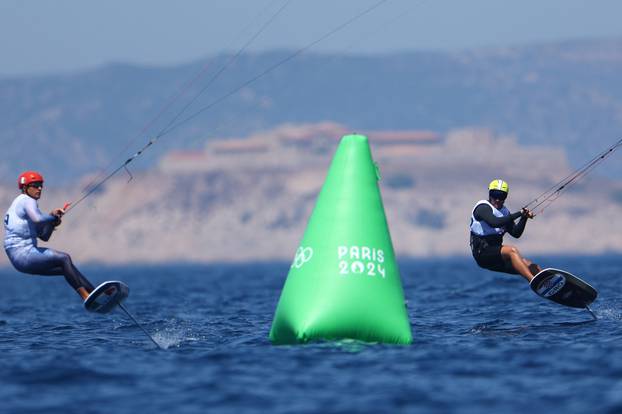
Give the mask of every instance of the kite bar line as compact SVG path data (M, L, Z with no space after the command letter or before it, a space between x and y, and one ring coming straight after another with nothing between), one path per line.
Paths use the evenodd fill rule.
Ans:
M117 302L119 307L123 310L128 317L141 329L158 348L159 349L164 349L159 345L148 331L139 323L123 305L122 303L118 302Z
M196 95L169 123L160 133L177 120L195 100L207 90L234 62L251 44L256 38L260 36L292 0L287 0L235 54L211 77L207 83ZM207 63L191 80L187 81L175 95L171 97L154 118L143 127L141 131L130 140L114 159L120 156L138 139L148 132L149 129L180 99L189 92L190 88L206 75L211 68L211 64ZM112 166L113 162L111 162L84 187L85 192L90 189L101 179L105 172ZM269 9L274 2L273 0L252 20L257 19ZM248 30L255 21L251 21L240 34ZM125 168L128 173L130 172Z
M577 169L541 194L523 207L524 208L528 208L533 211L535 215L542 213L546 208L561 196L561 193L589 173L608 156L615 151L618 147L622 146L622 139L619 139L616 143L594 157L581 167Z
M151 146L163 137L169 134L180 126L190 121L206 111L216 106L244 88L264 77L278 68L292 60L314 46L341 31L366 15L371 13L389 0L380 0L345 21L320 37L302 47L231 90L183 119L178 120L181 115L188 109L189 105L195 101L196 97L177 114L167 126L151 139L139 150L131 156L123 163L107 175L98 181L93 181L88 187L84 195L77 200L71 203L66 212L74 208L93 193L111 178L124 168L127 171L127 166L135 159ZM282 11L289 2L284 3L278 11L273 16L273 18ZM268 26L264 25L260 31L262 31ZM199 95L205 91L205 88L199 92ZM244 49L249 45L247 44L242 48ZM267 23L269 23L274 19L270 19ZM237 53L235 57L240 56Z

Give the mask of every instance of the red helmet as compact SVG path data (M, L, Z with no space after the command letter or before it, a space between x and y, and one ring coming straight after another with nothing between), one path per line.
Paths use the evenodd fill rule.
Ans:
M18 188L21 190L23 187L28 185L34 182L43 182L44 180L43 176L39 173L34 171L26 171L19 175L18 180Z

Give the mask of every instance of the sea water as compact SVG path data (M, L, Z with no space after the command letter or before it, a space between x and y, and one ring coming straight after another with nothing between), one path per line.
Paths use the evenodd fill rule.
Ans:
M62 278L21 275L8 267L0 271L0 413L267 413L472 413L493 412L516 413L622 413L622 257L616 256L599 257L539 259L542 266L563 268L585 279L600 292L593 308L599 319L595 322L586 311L567 308L537 297L520 277L489 272L476 267L470 259L401 261L400 266L414 339L412 346L369 344L350 340L295 346L272 346L267 336L289 265L284 263L197 266L185 265L114 267L86 267L82 270L96 283L117 278L131 286L126 306L164 349L160 351L121 311L106 315L87 313Z

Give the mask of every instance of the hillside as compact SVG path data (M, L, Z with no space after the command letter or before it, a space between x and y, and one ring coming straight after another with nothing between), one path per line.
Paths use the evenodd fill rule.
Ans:
M302 55L180 126L162 139L135 165L140 169L154 165L164 153L173 149L199 149L207 138L249 135L288 122L298 123L336 122L354 130L428 130L443 134L467 126L488 128L498 134L515 136L521 145L558 145L567 151L571 165L575 166L620 138L622 127L622 39L603 39L455 53L416 52L374 56L309 54ZM188 98L194 96L230 57L216 56L200 62L168 68L142 67L116 64L85 72L32 78L0 79L0 143L0 178L9 184L17 172L29 168L44 170L50 179L69 183L110 163L119 163L169 123L190 98L178 102L156 122L147 134L140 132L175 93L204 66L208 68L205 76L189 88ZM205 107L288 55L287 51L244 55L217 80L179 120ZM622 165L619 161L605 165L601 172L616 178L622 177ZM511 157L505 149L490 157Z
M210 142L195 151L170 151L154 168L137 174L129 184L126 177L118 176L69 214L49 245L72 253L77 262L129 263L133 262L290 260L298 246L340 136L349 131L345 126L333 123L286 125L247 137ZM510 183L509 208L516 210L571 171L564 150L550 146L521 146L512 136L499 136L486 129L459 129L443 135L424 130L367 130L374 158L378 162L382 176L380 184L394 245L399 257L468 256L468 221L473 204L487 194L486 186L492 178L502 177ZM622 215L622 182L591 179L575 187L529 224L525 234L517 243L526 254L595 254L622 251L622 221L602 219ZM79 197L76 187L46 188L40 204L45 211ZM0 205L7 206L18 191L13 186L0 187ZM512 153L512 162L488 154ZM6 257L0 254L0 264L6 264Z

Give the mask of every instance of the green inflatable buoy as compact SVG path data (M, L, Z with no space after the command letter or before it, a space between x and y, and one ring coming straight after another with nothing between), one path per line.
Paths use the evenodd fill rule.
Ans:
M363 341L402 344L412 344L412 336L405 305L403 291L378 184L379 172L372 158L367 137L360 135L348 135L343 137L334 157L326 179L289 272L277 307L270 334L271 341L276 344L289 344L320 340L354 339Z

